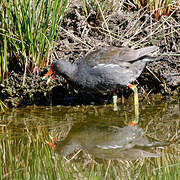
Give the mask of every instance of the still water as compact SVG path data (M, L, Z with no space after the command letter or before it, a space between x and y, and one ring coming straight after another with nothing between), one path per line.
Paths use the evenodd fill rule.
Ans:
M170 101L163 101L153 100L152 104L140 103L140 119L137 126L132 127L128 124L135 119L134 115L133 106L129 101L119 106L120 110L114 113L111 106L86 106L72 107L68 106L50 107L30 107L15 109L11 109L6 113L0 115L0 153L1 157L0 166L0 179L150 179L180 179L180 99L177 97Z

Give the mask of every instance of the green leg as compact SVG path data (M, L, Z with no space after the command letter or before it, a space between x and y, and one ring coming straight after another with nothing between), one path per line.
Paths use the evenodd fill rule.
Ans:
M134 93L134 102L135 114L135 118L134 123L137 124L139 120L139 105L138 92L137 87L134 85L129 84L128 86L131 90L132 88L132 90Z
M117 94L113 94L113 110L116 111L118 110L117 103Z

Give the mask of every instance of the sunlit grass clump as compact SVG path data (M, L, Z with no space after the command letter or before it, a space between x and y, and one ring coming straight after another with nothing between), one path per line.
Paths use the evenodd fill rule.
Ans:
M170 15L170 11L173 5L178 4L178 0L173 0L175 1L171 0L133 0L134 3L140 8L147 8L154 11L154 13L156 20L159 20L160 19L162 15L166 15L168 16Z
M4 0L0 2L0 22L1 26L0 31L0 78L1 82L7 75L9 70L15 70L25 73L35 71L47 63L49 57L54 47L55 42L57 38L59 30L58 26L59 26L63 18L68 2L68 0L33 0L22 0L8 1Z
M103 14L103 15L107 15L110 13L112 13L117 10L117 8L123 9L125 7L130 7L135 7L138 9L142 9L154 12L154 17L158 20L164 15L169 16L170 14L170 12L173 8L173 6L177 6L176 7L180 5L178 0L126 0L122 1L114 0L110 1L102 0L83 0L82 7L82 8L87 16L89 11L90 13L90 9L97 13L96 14L96 18L98 18L102 19L102 12Z

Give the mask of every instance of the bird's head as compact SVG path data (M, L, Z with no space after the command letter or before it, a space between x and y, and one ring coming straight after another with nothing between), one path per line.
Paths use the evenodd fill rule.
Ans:
M48 77L47 84L53 79L55 75L60 75L64 73L66 69L66 64L65 62L67 61L60 60L58 61L56 61L52 63L48 72L44 75L43 79L44 79Z

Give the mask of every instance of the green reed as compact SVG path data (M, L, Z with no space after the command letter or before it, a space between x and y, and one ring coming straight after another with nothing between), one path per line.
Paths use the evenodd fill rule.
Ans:
M49 57L54 47L55 42L57 39L59 28L58 28L63 18L66 8L67 8L68 0L38 0L20 0L8 1L2 0L0 3L0 20L1 24L0 33L0 78L1 81L6 77L9 71L13 70L17 70L24 73L29 72L36 71L47 63ZM8 67L12 67L9 70Z

